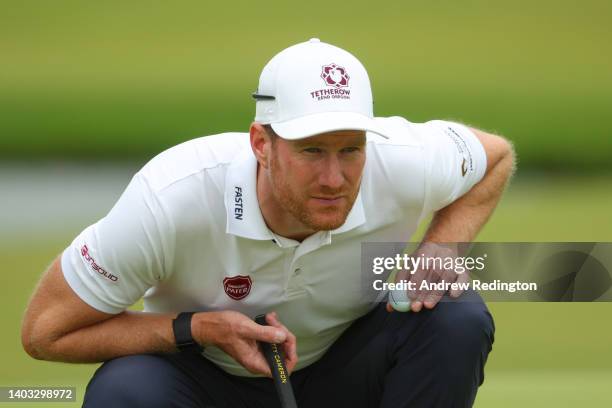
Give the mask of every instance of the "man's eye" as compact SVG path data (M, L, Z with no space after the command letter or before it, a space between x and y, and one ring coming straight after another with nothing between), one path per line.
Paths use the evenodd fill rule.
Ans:
M308 147L310 148L306 148L302 151L309 153L320 153L322 150L320 148L312 147Z
M360 151L360 148L355 146L351 147L347 147L342 149L342 152L347 153L351 153Z

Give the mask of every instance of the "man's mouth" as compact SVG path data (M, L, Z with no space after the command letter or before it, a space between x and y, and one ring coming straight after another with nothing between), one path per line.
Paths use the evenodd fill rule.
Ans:
M313 196L312 198L317 202L324 205L337 205L341 203L344 198L344 196L329 197L319 197Z

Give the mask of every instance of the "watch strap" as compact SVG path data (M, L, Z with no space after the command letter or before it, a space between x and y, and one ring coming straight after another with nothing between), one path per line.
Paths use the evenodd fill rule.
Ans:
M204 348L193 338L191 330L191 322L193 315L197 312L180 312L173 321L173 331L177 348L182 352L188 352L201 353Z

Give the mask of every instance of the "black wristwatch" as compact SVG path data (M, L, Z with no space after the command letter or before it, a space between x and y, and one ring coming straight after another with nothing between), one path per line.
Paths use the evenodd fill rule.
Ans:
M176 345L180 352L201 353L204 349L201 345L194 340L191 331L191 323L192 317L195 312L180 312L173 321L173 329Z

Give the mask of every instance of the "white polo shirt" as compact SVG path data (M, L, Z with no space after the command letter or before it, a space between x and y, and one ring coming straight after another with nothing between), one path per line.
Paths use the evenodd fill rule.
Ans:
M466 126L442 121L433 121L422 124L411 123L400 117L377 118L388 130L389 140L368 134L365 166L358 197L344 225L337 230L319 232L300 242L278 236L268 229L261 214L256 194L256 160L251 150L248 133L227 133L195 139L176 146L156 156L137 173L108 215L82 232L62 254L62 269L68 284L86 303L103 312L120 313L144 295L145 312L162 312L236 310L250 317L270 311L277 311L281 320L298 338L299 369L316 361L354 320L368 312L375 305L364 300L361 285L360 251L362 242L408 242L422 218L452 202L465 193L483 177L486 167L485 151L475 136ZM251 374L218 348L208 347L203 354L230 374L247 376Z

